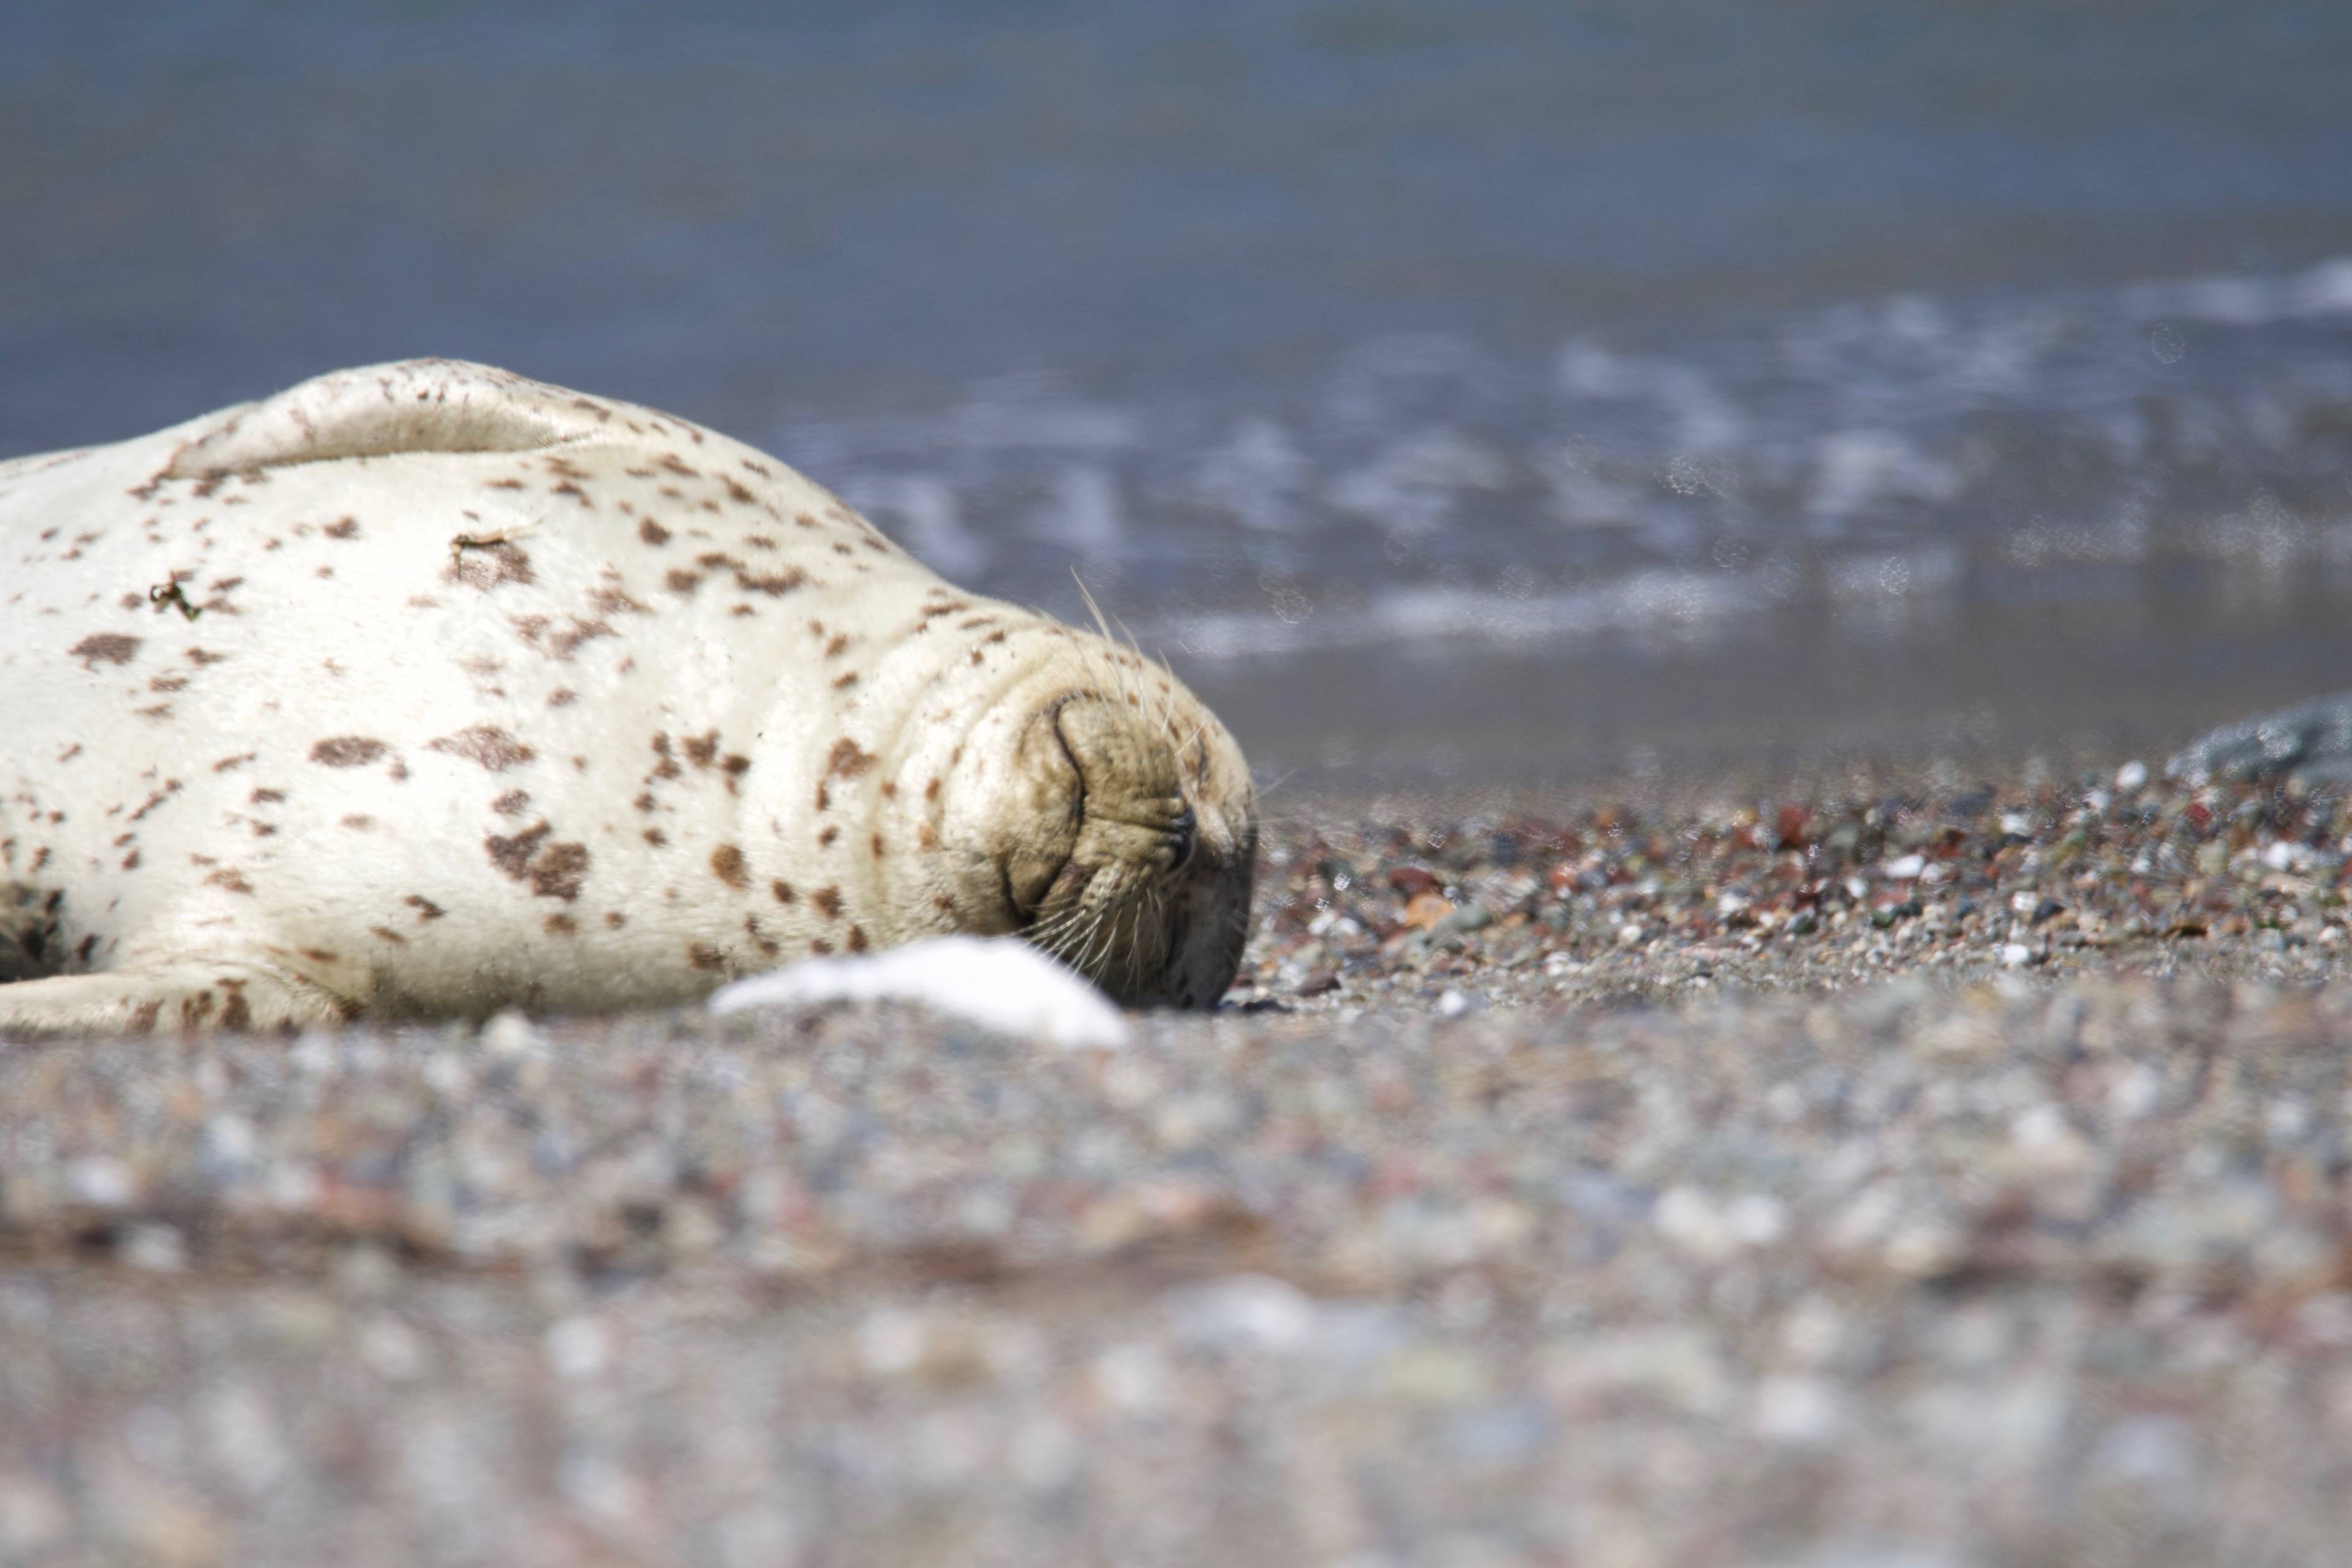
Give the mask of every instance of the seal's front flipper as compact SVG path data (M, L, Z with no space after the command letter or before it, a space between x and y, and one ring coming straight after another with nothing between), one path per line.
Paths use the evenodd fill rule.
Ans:
M220 424L186 443L174 456L163 477L199 479L213 475L336 459L420 453L531 452L596 435L614 420L614 410L596 400L500 370L463 361L427 359L394 363L323 374L259 402L233 409Z
M53 976L0 985L0 1039L170 1031L185 1029L258 1031L342 1023L355 1011L347 1002L309 983L268 967L248 963L183 960L84 974Z

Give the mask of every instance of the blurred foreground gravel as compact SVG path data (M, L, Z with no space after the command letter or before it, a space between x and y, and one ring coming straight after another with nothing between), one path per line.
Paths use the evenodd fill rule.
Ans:
M621 1019L0 1048L0 1563L79 1563L1751 1564L1809 1568L2337 1563L2352 1537L2352 1215L2346 1204L2352 990L2340 977L2342 824L2329 800L2090 784L1687 810L1632 832L1622 807L1277 835L1246 1002L1210 1017L1146 1017L1125 1052L1060 1052L898 1010Z

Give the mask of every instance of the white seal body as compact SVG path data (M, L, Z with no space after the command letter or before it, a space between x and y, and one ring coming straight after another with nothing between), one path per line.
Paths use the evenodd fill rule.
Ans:
M1148 956L1171 981L1129 987L1132 999L1187 1000L1219 976L1196 956L1210 925L1238 957L1230 884L1254 837L1245 767L1221 727L1165 672L1088 635L948 585L831 497L771 457L674 417L456 362L425 361L334 374L271 398L127 443L0 464L0 1031L279 1024L357 1016L484 1015L504 1005L568 1012L678 1001L790 959L894 944L931 931L1024 930L1038 910L1006 895L1006 857L1055 851L1066 802L1038 796L1022 749L1071 701L1124 710L1176 753L1183 865L1205 852L1218 878L1155 882L1146 901L1194 910Z

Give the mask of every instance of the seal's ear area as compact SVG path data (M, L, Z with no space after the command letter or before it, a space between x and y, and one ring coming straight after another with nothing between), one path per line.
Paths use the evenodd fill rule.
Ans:
M1016 917L1024 921L1034 918L1075 851L1085 812L1086 779L1059 729L1058 720L1070 700L1065 699L1040 710L1024 728L1012 757L1017 808L1006 815L1007 840L1001 854L1006 897Z
M164 474L175 479L350 458L419 453L518 452L542 449L595 434L612 416L611 408L592 399L492 367L459 361L427 358L331 373L230 412L220 425L181 447Z

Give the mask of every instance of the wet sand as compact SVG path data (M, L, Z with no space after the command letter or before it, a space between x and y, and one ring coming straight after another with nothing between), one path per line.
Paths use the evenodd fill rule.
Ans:
M2352 1515L2352 1225L2345 1207L2352 1009L2338 876L2352 817L2333 797L2117 784L2114 760L2089 775L2000 781L1859 776L1687 799L1652 785L1549 800L1286 802L1271 834L1248 981L1215 1016L1143 1018L1127 1051L1060 1052L913 1013L860 1008L713 1020L697 1014L0 1049L0 1563L870 1563L1004 1562L1915 1565L2333 1562Z

